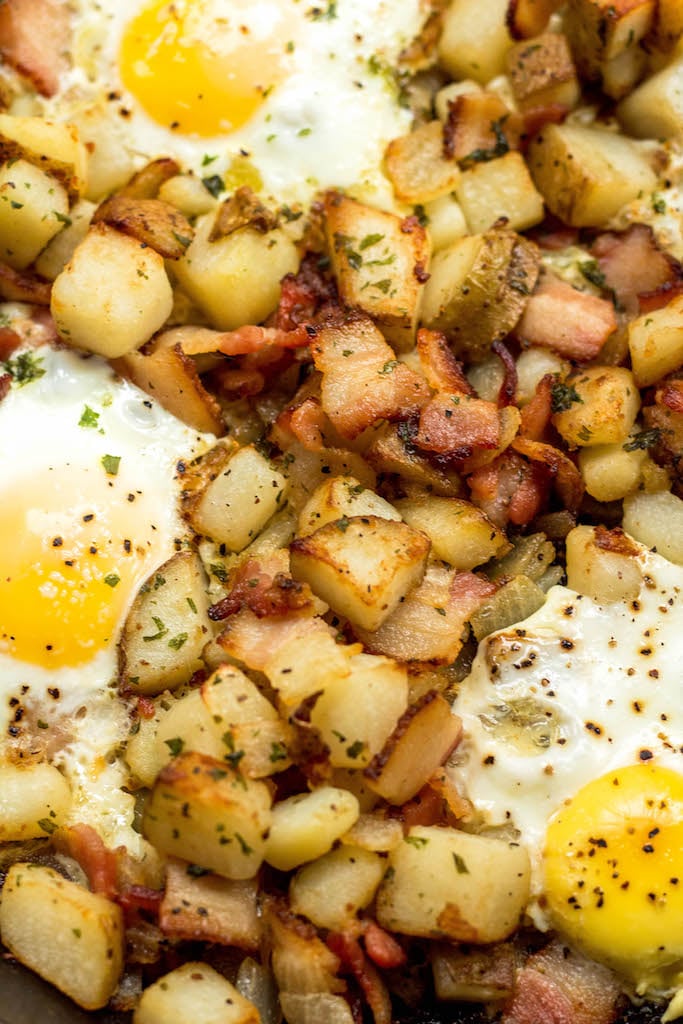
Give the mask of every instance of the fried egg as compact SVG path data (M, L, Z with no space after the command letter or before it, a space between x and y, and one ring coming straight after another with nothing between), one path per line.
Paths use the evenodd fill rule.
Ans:
M264 0L136 0L101 0L97 3L76 3L72 21L71 68L63 76L57 94L42 105L45 115L79 124L85 140L116 139L139 165L162 155L177 158L185 169L204 176L220 175L229 187L245 183L283 203L307 202L319 187L355 186L367 197L391 203L391 192L381 170L382 155L388 140L409 130L412 115L400 105L398 89L392 71L404 47L418 34L428 14L426 0L407 0L397 5L384 0Z
M127 382L120 380L104 361L69 351L46 347L15 352L8 364L15 380L0 404L0 432L4 440L0 453L0 712L3 735L20 745L26 728L49 747L52 761L63 770L74 792L73 819L97 825L114 846L123 841L135 851L139 838L132 830L133 798L120 789L125 780L113 753L127 732L127 706L116 697L117 643L125 616L142 582L183 544L187 534L178 512L179 486L175 478L177 460L192 458L207 447L208 439L196 434Z
M680 698L680 669L677 652L683 630L683 570L639 544L635 559L642 577L641 591L631 599L603 605L562 585L551 588L541 609L521 623L487 637L480 646L471 674L463 683L454 709L463 719L465 738L455 772L473 803L481 827L513 833L529 849L533 870L531 916L542 929L553 927L590 956L616 969L638 994L662 994L683 982L683 709Z

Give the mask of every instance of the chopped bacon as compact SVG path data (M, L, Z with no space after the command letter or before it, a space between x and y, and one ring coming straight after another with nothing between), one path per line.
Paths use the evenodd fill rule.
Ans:
M132 921L138 919L139 915L143 912L157 916L163 897L163 891L140 885L127 885L122 887L116 898L116 902L120 905L124 912L127 921Z
M503 381L500 388L497 402L499 409L514 404L516 399L517 385L517 372L515 360L509 350L501 340L493 340L491 347L492 351L500 360L503 365L504 371Z
M309 253L303 259L298 273L285 275L281 283L281 297L275 317L275 326L286 331L291 331L303 324L311 322L322 306L336 301L337 295L335 283L323 275L319 267L319 256Z
M528 143L533 136L547 124L557 124L562 123L570 112L570 108L563 104L555 103L548 103L524 111L523 118L524 126L521 149L525 148L524 143Z
M286 409L278 418L278 427L286 429L299 441L306 450L315 452L323 450L324 444L324 432L326 417L320 403L319 399L309 396L299 405L293 408Z
M227 364L217 367L211 374L211 385L223 395L243 397L248 397L260 394L264 389L266 384L264 374L258 370L241 367L237 368Z
M442 795L427 782L415 796L398 808L392 809L391 816L400 819L405 832L415 826L449 825L447 818L447 807Z
M309 586L294 580L288 573L280 571L271 572L266 564L264 568L257 558L248 558L238 569L231 583L231 589L227 596L209 608L209 617L214 621L221 621L247 607L259 618L283 614L290 611L299 610L311 605L312 597Z
M156 706L151 698L141 695L137 699L137 713L140 718L149 719L154 718L156 711Z
M0 262L0 299L8 301L25 302L31 303L41 306L50 306L51 283L27 270L18 271L4 263ZM4 8L0 3L0 18Z
M4 361L8 359L11 355L22 343L22 337L12 328L0 326L0 360Z
M595 359L608 337L617 329L617 321L612 303L574 288L547 271L541 277L533 294L529 299L523 314L515 330L516 335L524 344L545 346L568 358L583 361Z
M0 374L0 400L2 400L8 393L11 387L12 381L13 379L11 374L7 373L2 373L4 374Z
M388 932L372 920L368 920L363 926L363 941L366 953L377 966L386 969L397 968L406 963L406 953L398 941Z
M585 488L580 472L568 455L553 446L525 438L518 437L512 443L511 447L534 463L538 463L547 468L565 507L571 512L576 512L581 504Z
M348 932L330 932L327 938L327 944L331 951L341 960L342 968L346 968L356 979L371 1010L376 1024L392 1024L392 1009L389 994L377 970L364 953L357 938Z
M273 347L277 349L295 349L307 345L311 339L310 331L315 335L315 329L302 325L291 331L285 331L276 327L267 327L252 325L245 325L234 330L223 332L196 326L184 326L172 328L158 336L157 343L165 347L179 344L184 354L190 356L217 353L229 356L239 356L259 352L264 348Z
M504 1012L501 1024L575 1024L612 1024L617 1015L617 1007L620 988L614 975L606 968L570 950L555 940L537 953L533 954L518 973L512 1000Z
M542 250L551 251L558 251L577 244L579 236L578 229L567 225L550 214L541 224L530 230L528 234Z
M549 492L549 475L546 467L537 463L531 465L515 452L507 451L493 462L478 469L467 478L473 503L480 507L496 526L503 527L509 522L518 525L526 525L540 512Z
M667 381L657 387L655 394L655 403L664 406L674 412L679 413L683 413L683 380L678 379Z
M500 422L497 407L493 403L463 395L439 393L433 397L420 414L419 426L415 441L419 448L447 456L454 460L463 460L479 449L496 449L500 442Z
M554 374L546 374L537 384L535 394L528 404L522 408L521 415L520 436L536 441L541 441L552 416L552 390L555 379Z
M227 654L245 663L248 668L262 672L282 645L291 639L302 637L322 630L332 632L321 620L313 617L307 609L284 616L258 618L248 607L227 619L226 625L216 642Z
M46 96L53 96L58 90L60 73L65 69L70 17L69 5L60 0L5 0L0 6L0 55L4 61L30 80L38 92Z
M679 262L660 248L651 227L641 223L631 225L625 232L607 232L598 236L592 244L591 251L597 261L607 287L613 291L620 305L628 315L635 316L640 310L640 295L644 293L646 304L656 295L667 294L671 299L670 289L683 286L683 268Z
M55 836L56 846L77 861L85 873L91 890L113 900L117 894L117 857L115 852L107 848L99 834L90 825L78 824L58 831Z
M434 390L452 393L460 393L475 397L476 393L470 384L460 364L456 359L443 332L420 328L417 333L417 350L422 371L428 383Z
M655 289L639 293L638 297L639 311L642 314L650 313L667 305L676 297L683 294L683 280L677 280L664 282Z

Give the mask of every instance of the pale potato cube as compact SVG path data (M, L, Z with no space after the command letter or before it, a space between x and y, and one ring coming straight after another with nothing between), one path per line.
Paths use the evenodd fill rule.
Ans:
M507 227L517 231L522 231L540 222L544 215L543 198L537 190L522 156L518 151L511 151L498 158L476 164L464 172L456 189L456 194L471 233L487 231L501 216L507 218Z
M578 465L588 493L597 500L604 502L620 500L640 486L642 476L643 466L647 458L647 453L644 449L625 450L622 443L581 448L578 458Z
M337 612L367 630L377 629L410 590L420 582L425 571L430 543L424 535L400 522L386 520L376 515L340 519L329 523L307 537L294 539L291 546L291 571L296 578L308 583L313 591Z
M67 879L51 868L29 863L15 863L7 873L0 905L0 935L4 944L17 959L67 995L86 1011L104 1007L117 987L123 968L124 944L123 915L117 905Z
M159 726L164 717L173 707L175 703L170 703L170 707L166 706L170 701L164 700L156 703L154 717L150 718L140 717L134 724L126 746L124 755L125 761L132 775L134 782L149 788L153 785L163 765L167 759L165 750L162 758L157 743L157 735Z
M182 752L163 768L152 790L144 811L143 832L151 843L164 853L198 864L226 877L239 880L254 877L264 857L266 838L271 822L271 794L265 783L245 778L224 762L195 752Z
M403 842L389 853L390 871L386 873L377 897L377 920L386 929L412 935L477 943L490 943L506 938L516 929L529 897L530 864L527 850L518 844L435 826L412 827Z
M50 280L54 280L63 269L72 257L76 248L84 239L87 233L92 216L96 208L95 204L85 199L81 199L70 210L66 223L59 232L51 240L35 261L35 268L37 273Z
M566 557L568 586L577 592L591 597L599 603L634 600L641 591L643 584L642 571L634 556L638 551L628 538L621 539L609 534L599 539L593 527L581 526L571 531L566 538Z
M548 373L556 375L560 379L564 379L569 373L571 369L571 364L550 350L539 346L532 346L527 349L522 350L516 361L517 375L517 401L519 405L525 405L533 398L537 387L543 377Z
M678 296L663 307L641 315L630 322L628 326L628 339L634 378L639 387L648 387L683 364L683 296Z
M289 893L290 906L294 913L305 916L318 927L339 931L352 926L357 914L371 902L384 874L386 863L378 854L359 847L343 845L312 862L300 868L290 884Z
M30 765L0 765L0 842L10 842L47 836L63 823L71 805L72 798L69 784L56 767L46 762Z
M295 632L283 641L267 659L263 670L282 702L289 708L293 708L322 688L348 677L350 672L350 648L336 642L333 632L320 620L316 620L314 626L307 619L300 633Z
M677 564L683 565L683 501L668 490L654 493L638 493L630 495L624 500L623 528L639 542L657 550L659 554Z
M310 713L310 722L319 732L329 751L330 764L337 767L358 768L365 767L384 745L408 705L408 681L405 667L387 658L365 654L357 654L349 659L350 675L322 683L323 689Z
M163 975L144 991L133 1015L133 1024L193 1024L261 1024L261 1018L255 1005L243 997L235 987L212 967L202 962L187 962L169 973Z
M168 203L189 218L193 218L210 212L216 207L216 200L198 177L188 174L178 174L165 181L161 186L158 193L158 198Z
M461 571L472 569L505 552L509 547L505 534L494 525L480 509L465 500L438 496L425 493L396 501L396 508L407 524L419 530L431 539L433 555Z
M71 114L70 120L74 125L83 144L87 149L87 180L84 197L94 202L98 202L126 186L140 165L126 135L127 124L111 114L108 103L103 111L102 105L86 104Z
M482 85L504 72L506 52L513 43L507 28L508 0L489 0L485 5L478 0L453 0L445 13L438 51L440 62L455 79L473 79Z
M626 442L640 408L640 395L632 372L624 367L594 366L587 368L570 379L569 383L577 397L567 409L553 414L552 423L570 447L583 447Z
M125 621L120 646L120 672L122 683L135 692L151 695L173 688L187 681L202 665L201 656L203 648L209 639L211 624L208 618L208 600L204 570L197 555L189 550L178 552L150 576L137 595Z
M383 813L375 814L365 811L350 830L341 838L341 842L346 845L356 846L372 852L384 853L398 845L403 839L403 828L398 818L386 818Z
M274 465L251 444L232 452L225 448L225 460L219 471L213 474L205 488L189 501L186 513L196 531L235 552L242 551L260 532L275 513L283 506L288 480Z
M425 204L424 211L427 221L427 228L434 252L443 249L468 233L468 226L462 208L454 194L448 194Z
M322 786L308 793L298 794L275 803L272 809L272 819L265 852L265 860L277 869L286 871L322 856L330 850L334 844L357 820L360 812L357 798L347 790L330 786Z
M389 520L400 520L401 516L391 504L351 476L339 476L326 480L317 488L303 507L298 518L298 536L307 536L328 523L345 517L372 515Z
M527 162L535 183L551 212L574 227L602 226L625 205L656 187L656 175L646 158L631 139L604 129L574 124L547 124L536 134L529 148Z
M61 337L70 344L96 353L108 358L116 358L138 348L152 337L170 315L173 305L172 289L165 270L163 258L154 250L101 222L90 228L84 239L76 248L71 259L55 280L52 291L51 311Z
M245 324L260 324L276 307L280 297L280 281L286 274L298 270L299 258L295 245L280 228L261 233L250 227L244 227L214 241L210 237L214 224L214 215L210 214L198 222L194 238L183 258L175 264L174 269L180 286L207 317L213 326L220 330L232 330Z
M74 202L84 190L86 184L88 156L77 129L72 123L53 122L42 117L13 116L2 112L0 116L0 163L22 159L30 162L59 181L68 193L70 202Z
M23 269L33 262L48 243L62 228L68 220L69 204L66 190L55 178L26 160L20 159L0 166L0 260L15 269Z
M171 706L158 723L155 738L156 751L155 760L157 767L155 778L166 763L183 750L194 751L222 760L227 750L221 739L220 733L211 719L211 715L203 699L201 689L194 689L172 702Z

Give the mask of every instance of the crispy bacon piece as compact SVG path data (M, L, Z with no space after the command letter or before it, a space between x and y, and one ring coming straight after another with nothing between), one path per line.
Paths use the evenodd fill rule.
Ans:
M517 385L517 372L515 360L509 350L503 342L499 340L493 340L491 347L492 351L500 360L503 365L504 371L503 381L500 388L498 398L498 407L501 408L514 404L516 399Z
M562 356L580 361L585 361L595 358L608 338L617 328L617 321L612 303L592 295L580 291L546 271L541 277L534 293L529 299L520 321L515 329L515 334L524 344L544 346L557 352Z
M257 352L269 346L280 348L297 348L307 345L311 338L305 326L301 326L291 331L285 331L275 327L265 327L253 325L246 325L231 331L223 332L197 326L183 326L169 329L156 338L157 346L169 347L179 345L185 355L190 356L218 353L229 356L240 356Z
M10 389L13 378L9 373L0 374L0 401L6 396Z
M313 617L306 609L283 616L258 618L249 608L244 608L236 614L229 617L223 631L216 640L217 645L231 656L245 663L249 669L262 671L284 643L295 637L302 637L327 628L320 620Z
M26 302L45 307L50 305L51 283L26 270L20 271L15 270L6 264L0 262L0 299L8 301ZM0 4L0 15L3 9Z
M296 275L288 273L281 282L281 297L275 317L275 326L282 330L291 331L303 324L311 322L324 305L337 303L336 285L331 278L326 278L319 267L319 256L309 252L304 258Z
M70 15L69 6L61 0L7 0L0 4L0 55L4 61L30 80L38 92L48 97L54 95L58 89L60 73L66 68Z
M468 395L476 398L476 393L468 381L461 364L455 357L443 332L420 328L417 333L417 350L422 371L428 383L434 390Z
M116 901L123 910L127 921L137 920L142 913L150 914L156 918L163 898L163 891L140 885L128 885L123 887L117 896Z
M216 368L211 374L211 387L225 396L250 397L260 394L265 389L265 375L257 369L239 368L234 368L229 365L224 365Z
M577 228L568 226L552 215L548 215L541 224L529 230L527 234L542 250L553 251L558 251L578 243L579 233Z
M325 447L324 434L327 419L318 398L310 396L302 401L300 405L284 410L277 419L277 428L286 430L294 436L307 451L318 452Z
M446 456L457 461L466 459L477 449L494 449L500 444L500 422L497 407L493 403L463 395L439 393L422 410L415 442L419 448Z
M676 379L665 382L656 388L655 399L656 404L663 406L676 413L683 413L683 379Z
M640 295L644 296L645 305L651 305L656 296L670 300L672 289L683 288L683 268L677 260L660 248L650 225L632 224L625 232L607 232L598 236L592 244L591 251L597 261L607 287L613 291L620 305L631 317L641 312Z
M368 956L379 968L390 969L403 966L407 959L405 951L398 941L389 933L372 920L368 920L363 926L363 943Z
M356 979L371 1010L376 1024L392 1024L392 1009L389 994L377 970L364 953L357 938L348 932L331 932L327 938L328 948L340 959L342 966Z
M539 463L531 464L515 452L507 451L493 462L478 469L467 478L473 503L482 509L496 526L505 527L508 522L518 525L526 525L538 514L547 498L550 486L549 475L546 467Z
M55 835L55 844L59 850L66 853L76 860L86 874L91 890L112 900L117 896L117 857L115 852L107 848L99 834L88 824L78 824L67 828L59 830Z
M643 292L638 295L639 311L642 315L664 307L675 298L683 293L683 280L670 281L665 282L652 291Z
M523 112L523 120L524 128L520 144L520 148L524 150L535 133L548 124L557 124L562 123L570 111L569 107L559 103L548 103L544 105L531 108Z
M568 455L553 446L525 438L517 437L512 443L511 447L534 463L538 463L546 467L564 505L571 512L577 512L585 491L583 480L579 471Z
M20 335L10 327L0 327L0 361L6 361L11 355L22 343L22 339Z
M518 972L515 989L511 1002L504 1012L501 1024L574 1024L612 1024L617 1015L617 1003L620 989L614 975L606 968L571 951L555 940L539 952L531 956L523 968Z
M536 442L541 440L550 421L552 413L552 389L555 378L553 374L546 374L538 383L533 397L527 405L522 408L521 415L520 436Z
M221 621L238 612L243 608L248 608L259 618L284 614L293 611L297 611L311 605L312 595L308 585L295 580L287 573L282 571L273 572L255 558L248 558L238 569L232 581L231 588L227 596L209 608L209 617L215 621Z

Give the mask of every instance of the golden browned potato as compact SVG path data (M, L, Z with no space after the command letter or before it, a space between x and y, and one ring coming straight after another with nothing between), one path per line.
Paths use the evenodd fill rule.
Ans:
M452 192L460 179L460 168L455 158L444 155L444 143L443 126L440 121L434 120L418 126L409 133L390 142L385 153L386 173L392 183L396 197L407 203L425 203Z
M568 378L564 392L566 408L552 415L553 424L570 447L584 447L614 443L623 443L627 438L640 408L640 394L631 370L622 367L592 366Z
M453 0L445 13L442 32L439 42L439 60L454 79L472 78L483 85L504 71L506 53L512 43L507 26L508 0L489 0L485 5L478 0Z
M570 109L577 105L580 95L580 87L572 55L565 34L548 32L514 45L506 54L506 67L515 99L521 111L555 104Z
M21 159L28 161L58 181L68 194L70 202L75 202L86 188L88 155L74 124L54 122L41 117L15 116L0 112L0 163L11 162Z
M0 260L15 269L23 269L31 263L69 220L69 202L66 190L52 175L22 158L0 166Z

